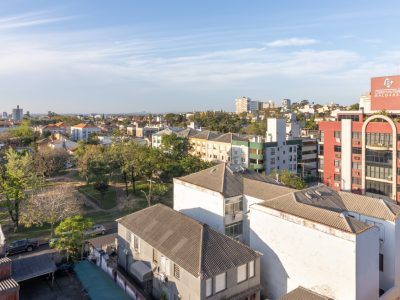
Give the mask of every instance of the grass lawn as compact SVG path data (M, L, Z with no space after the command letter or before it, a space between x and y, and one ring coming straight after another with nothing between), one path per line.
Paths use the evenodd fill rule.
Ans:
M117 198L116 191L114 187L110 186L104 196L103 198L100 193L100 192L95 189L92 185L86 185L79 188L78 191L82 193L88 197L97 204L100 208L105 209L110 209L116 206L117 204Z
M20 226L17 232L10 231L7 235L6 233L7 241L7 243L11 242L15 240L23 239L27 238L32 239L49 239L50 237L50 226L49 224L45 224L42 226L34 226L28 227Z

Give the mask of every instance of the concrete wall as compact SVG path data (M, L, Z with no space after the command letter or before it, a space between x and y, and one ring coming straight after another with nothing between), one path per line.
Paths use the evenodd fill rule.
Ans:
M174 209L183 213L199 221L209 225L221 233L225 233L224 216L224 199L222 195L216 192L193 185L182 181L178 179L174 179Z
M258 205L251 205L250 212L251 227L250 232L250 247L262 253L261 262L261 280L263 287L267 292L267 298L274 300L299 286L303 286L316 292L338 300L358 299L363 300L367 298L357 298L356 277L356 235L340 231L326 226L311 222Z
M349 212L348 214L355 217L356 219L366 223L375 225L378 229L378 235L380 240L379 253L383 254L384 260L383 272L379 271L379 284L379 288L387 291L395 285L400 286L400 259L396 249L400 249L400 236L399 223L396 223L363 215L353 212ZM376 260L371 260L373 264ZM376 268L379 270L379 264ZM379 260L379 254L377 258Z
M351 191L352 183L352 125L352 120L348 119L343 119L341 122L341 143L342 147L341 162L341 189L345 191Z
M374 228L373 230L369 230L357 235L356 240L356 299L371 300L377 299L379 296L379 237L378 228Z

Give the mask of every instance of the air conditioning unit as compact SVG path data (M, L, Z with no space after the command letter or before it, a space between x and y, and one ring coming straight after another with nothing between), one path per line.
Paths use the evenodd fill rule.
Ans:
M340 183L335 183L334 186L336 187L340 187Z

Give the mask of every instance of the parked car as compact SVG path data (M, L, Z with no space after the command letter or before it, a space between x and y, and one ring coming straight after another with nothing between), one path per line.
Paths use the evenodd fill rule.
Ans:
M89 230L85 231L85 235L104 235L106 232L106 230L105 226L100 224L97 224L93 226Z
M29 239L25 239L21 240L14 241L10 244L6 245L6 255L14 254L24 252L30 252L37 248L38 248L39 244L38 241L34 241Z

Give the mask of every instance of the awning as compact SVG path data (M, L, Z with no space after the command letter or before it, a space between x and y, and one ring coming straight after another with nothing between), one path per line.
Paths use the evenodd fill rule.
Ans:
M145 282L152 279L153 277L153 273L151 268L143 262L141 261L136 261L130 265L130 272L141 282Z
M79 262L75 264L74 269L80 282L88 294L91 300L133 300L121 289L117 285L108 274L98 267L92 263L86 260Z
M12 277L18 282L38 277L43 275L52 273L56 271L56 266L53 259L51 254L46 253L44 254L36 255L24 258L16 259L17 260L12 260L11 264L12 268Z

